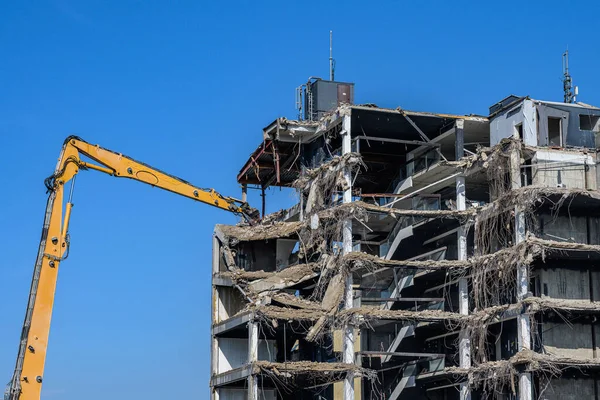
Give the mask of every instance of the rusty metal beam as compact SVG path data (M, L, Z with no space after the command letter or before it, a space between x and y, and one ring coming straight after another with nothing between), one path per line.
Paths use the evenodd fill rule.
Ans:
M294 153L280 166L281 171L282 170L286 170L286 172L292 171L293 172L301 172L296 168L290 168L290 165L293 164L296 159L296 157ZM264 187L268 187L269 186L277 179L277 183L281 185L281 181L279 177L274 174L267 179L267 180L264 185Z
M248 160L238 175L237 179L240 180L252 166L252 165L257 164L257 161L264 152L271 146L273 142L269 141L268 143L264 144L261 150L256 155L252 155L250 156L250 160Z

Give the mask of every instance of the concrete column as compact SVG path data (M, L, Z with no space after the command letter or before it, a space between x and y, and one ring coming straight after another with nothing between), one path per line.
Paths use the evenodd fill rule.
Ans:
M456 141L455 146L455 157L457 161L464 156L464 120L460 119L455 122Z
M220 263L220 242L216 235L214 234L213 233L212 250L212 274L214 275L221 271L219 271Z
M528 314L519 314L517 318L518 336L518 350L531 349L531 322ZM511 189L514 190L521 187L521 156L518 150L514 149L510 155L510 165ZM519 264L517 266L517 300L521 300L527 295L529 288L529 281L528 266ZM528 372L519 374L519 400L532 400L533 396L532 379L531 373ZM519 244L525 240L525 218L523 209L517 205L514 210L515 216L515 244Z
M247 202L247 184L242 184L242 196L241 200L244 202Z
M218 374L218 361L219 345L218 340L212 333L212 326L211 328L211 339L212 343L211 360L211 373L210 377L211 383L211 400L218 400L218 390L212 386L212 377Z
M258 323L253 320L248 323L248 330L249 334L248 339L248 364L251 364L258 360ZM248 377L248 400L259 400L258 395L258 382L257 375L251 373Z
M343 363L355 364L354 343L354 327L349 323L345 328L343 340ZM345 155L351 152L351 117L348 115L343 117L342 135L342 154ZM349 254L352 250L352 220L349 218L343 222L343 254ZM344 308L348 309L353 307L353 302L352 275L349 273L345 280L344 297ZM344 400L354 400L355 396L354 391L354 373L349 371L344 381ZM343 194L343 203L348 203L352 202L352 180L350 168L346 168L344 172L344 177L347 187Z
M218 373L218 357L219 345L218 340L212 333L212 326L218 322L218 292L216 287L213 282L211 286L212 293L211 316L211 344L212 348L211 355L211 378ZM215 235L213 235L212 252L212 273L213 275L219 272L220 249L220 245L219 241ZM217 389L211 387L211 400L218 400L219 397Z
M466 329L462 329L459 335L459 366L462 368L471 368L471 347L469 335ZM469 305L468 278L461 278L458 283L459 291L459 313L465 315L469 315ZM456 179L456 198L457 210L462 211L466 210L466 201L465 176L458 176ZM461 225L458 230L457 234L458 256L458 260L462 261L467 260L467 230L465 226ZM456 137L456 161L464 156L464 120L457 120L455 125ZM470 400L471 394L467 381L460 384L460 400Z

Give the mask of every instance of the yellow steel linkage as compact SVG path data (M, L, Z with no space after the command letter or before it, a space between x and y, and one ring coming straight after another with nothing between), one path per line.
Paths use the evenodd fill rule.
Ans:
M77 137L71 136L65 140L54 175L45 180L49 193L44 220L42 235L36 260L15 370L5 396L6 400L40 400L51 318L53 308L59 263L68 256L69 244L68 227L73 204L71 198L75 177L80 169L93 169L115 177L130 178L243 216L251 223L258 219L259 213L246 203L234 198L222 196L214 190L196 187L185 181L123 155L86 142ZM71 181L71 191L63 214L63 204L65 192L65 185ZM95 164L81 160L82 154L101 165Z

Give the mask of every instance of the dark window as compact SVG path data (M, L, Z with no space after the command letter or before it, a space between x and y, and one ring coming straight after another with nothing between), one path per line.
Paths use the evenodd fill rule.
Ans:
M523 124L521 123L515 126L516 133L517 131L518 136L522 141L523 139Z
M548 145L553 146L562 147L561 128L562 122L561 118L557 118L549 117L548 120Z
M523 166L521 177L521 185L523 186L527 186L532 185L532 176L531 159L527 160L526 160Z
M507 113L506 118L509 118L515 115L521 111L521 106L520 106L511 110Z
M589 131L600 132L600 116L593 115L579 114L579 129L583 131Z

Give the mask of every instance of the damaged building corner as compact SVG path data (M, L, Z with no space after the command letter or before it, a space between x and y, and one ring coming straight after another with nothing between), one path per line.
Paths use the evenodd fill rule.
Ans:
M600 172L597 168L597 135L600 130L600 109L588 105L546 102L511 95L491 107L488 116L465 116L380 108L373 105L335 104L324 112L314 109L315 118L296 121L279 118L263 130L263 141L244 164L237 178L244 188L252 184L263 190L272 186L293 188L299 202L286 210L265 217L259 225L216 225L213 240L211 399L334 399L347 400L446 399L598 399L600 390L600 271L595 266L600 260Z

